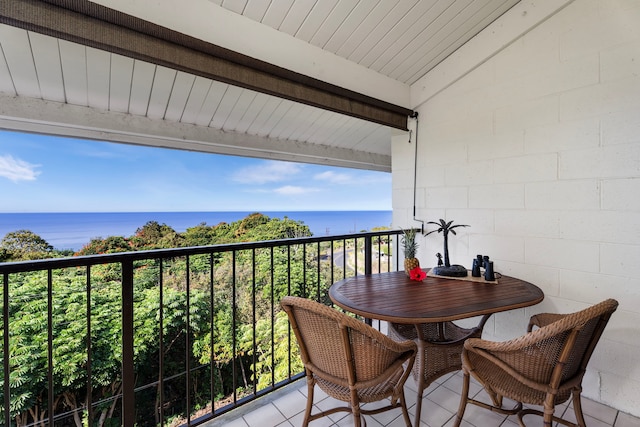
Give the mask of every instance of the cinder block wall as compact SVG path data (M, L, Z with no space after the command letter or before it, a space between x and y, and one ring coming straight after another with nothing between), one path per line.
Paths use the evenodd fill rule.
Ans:
M584 385L584 395L640 417L640 1L576 0L546 16L542 16L523 33L505 40L500 34L510 34L543 4L531 1L518 5L425 79L411 88L419 118L417 155L416 218L426 221L442 218L471 226L450 237L451 261L469 267L475 254L491 255L497 271L527 280L544 289L546 301L535 307L496 315L484 331L487 338L502 340L523 334L529 316L540 311L571 312L611 297L621 302L592 360ZM420 225L413 220L413 169L416 130L409 135L393 137L393 190L394 226ZM419 258L423 267L436 265L435 252L442 252L442 235L433 234L420 240ZM494 46L482 58L477 52L488 45Z

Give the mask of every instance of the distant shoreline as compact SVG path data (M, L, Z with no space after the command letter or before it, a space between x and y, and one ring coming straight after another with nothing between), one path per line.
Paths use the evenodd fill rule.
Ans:
M227 215L236 216L240 215L244 218L248 215L255 213L260 213L272 217L281 217L284 215L289 216L297 214L307 215L308 214L327 214L331 215L342 214L376 213L387 214L391 214L393 210L311 210L289 211L265 211L255 210L253 211L117 211L57 212L0 212L0 218L37 216L48 215L67 215L71 216L84 215L137 215L141 216L158 215L164 216L171 215L199 215L212 216ZM5 228L4 224L0 223L1 230Z
M68 212L0 213L0 238L4 237L6 233L22 229L30 230L44 239L57 250L79 250L93 238L115 236L130 237L136 230L150 221L168 225L178 232L183 232L202 223L212 226L224 222L230 223L240 220L253 213L261 213L272 218L287 218L302 222L309 227L314 236L320 236L352 233L379 227L391 227L392 211L378 210L348 211L343 211L179 211L159 212Z

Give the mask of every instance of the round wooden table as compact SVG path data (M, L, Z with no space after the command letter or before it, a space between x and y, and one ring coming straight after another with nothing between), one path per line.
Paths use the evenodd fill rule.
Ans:
M423 282L411 281L403 271L355 276L334 283L329 290L330 299L339 307L369 319L376 319L389 322L390 336L399 339L415 339L419 349L414 368L414 376L418 382L418 398L416 408L415 425L420 425L421 407L423 391L435 378L461 368L460 354L465 338L481 336L483 326L491 314L535 305L544 299L544 294L538 287L528 282L508 276L502 276L496 283L486 282L482 279L468 277L469 280L428 276ZM477 316L483 316L478 326L470 329L463 329L451 321Z

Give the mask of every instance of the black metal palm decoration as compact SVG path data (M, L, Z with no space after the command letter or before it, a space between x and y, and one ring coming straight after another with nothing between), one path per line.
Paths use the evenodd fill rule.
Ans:
M446 222L446 221L440 218L439 222L430 221L426 224L433 224L439 227L438 229L426 233L425 236L436 232L442 232L444 237L444 266L441 266L434 268L436 274L448 276L454 276L458 277L467 275L467 269L458 265L451 266L449 257L448 240L449 232L456 236L456 231L453 229L460 227L467 227L470 225L464 225L460 224L456 225L452 225L453 221Z

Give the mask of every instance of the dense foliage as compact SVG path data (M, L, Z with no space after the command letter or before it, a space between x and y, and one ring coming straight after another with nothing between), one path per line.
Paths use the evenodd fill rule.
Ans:
M40 236L28 230L17 230L6 234L0 242L0 262L4 261L21 260L27 260L49 258L62 255L59 251L54 251L54 248Z
M158 425L161 416L183 419L187 416L185 398L190 395L191 411L215 403L220 406L226 396L262 390L302 370L294 343L290 358L289 344L293 343L287 320L277 302L286 294L326 299L326 290L331 282L328 263L320 263L319 246L294 245L264 249L228 252L140 262L136 265L134 281L134 304L136 404L140 425ZM46 271L11 276L8 306L11 416L17 426L47 424L49 391L53 391L53 407L56 414L66 413L61 424L81 426L87 424L88 381L89 377L94 426L119 424L122 355L121 276L118 263L54 271L50 286ZM277 239L310 236L308 226L289 219L272 219L261 214L253 214L240 221L209 226L203 223L179 233L167 225L149 221L131 237L115 236L93 239L75 255L84 255ZM56 251L37 235L25 230L6 234L0 245L0 255L11 261L66 255ZM5 328L1 326L0 344L4 342ZM186 389L186 374L191 376L190 389ZM162 395L158 382L163 377ZM5 397L0 389L0 402Z

